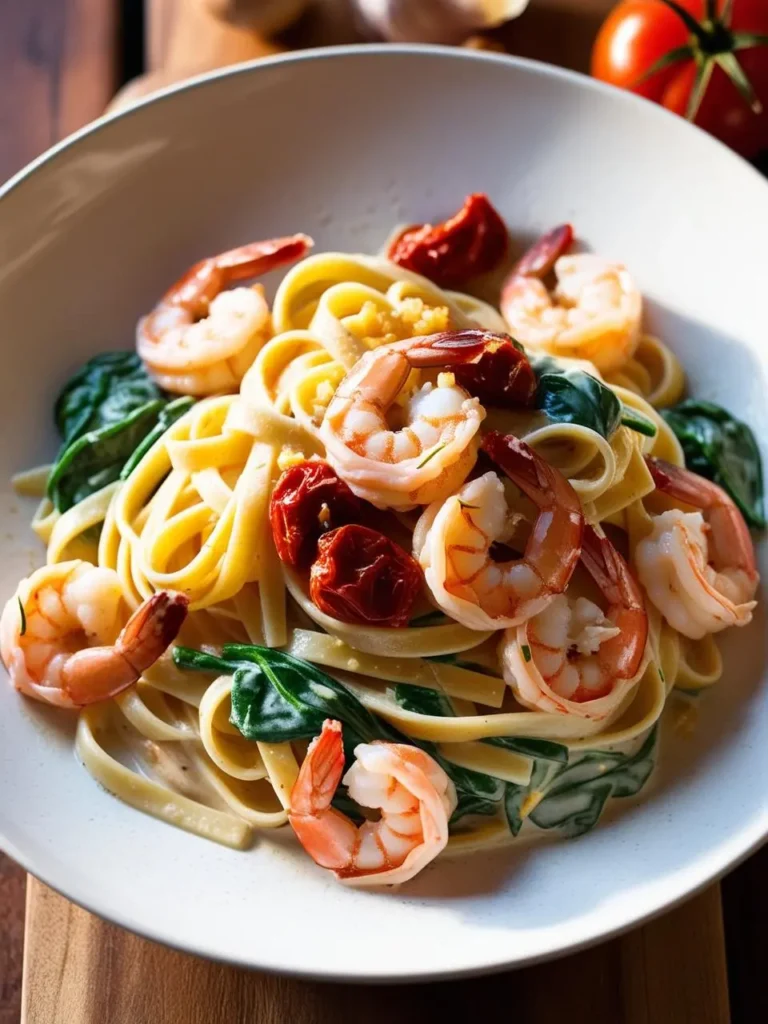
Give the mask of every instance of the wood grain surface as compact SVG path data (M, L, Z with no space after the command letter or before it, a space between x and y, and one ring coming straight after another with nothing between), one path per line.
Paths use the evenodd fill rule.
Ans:
M116 61L117 3L113 0L0 0L0 72L3 78L0 93L0 182L5 179L56 141L101 114L117 85Z
M367 986L313 983L231 968L165 949L105 923L30 878L28 891L23 1024L340 1024L392 1024L414 1024L443 1019L466 1021L497 1016L501 1008L522 1024L549 1024L567 1017L569 1024L724 1024L729 1020L719 894L715 886L667 915L623 937L551 964L479 979L407 986Z
M524 1024L548 1024L566 1014L571 1024L726 1024L730 1020L719 886L714 886L676 910L631 933L557 962L485 979L405 987L368 987L315 984L233 969L165 949L99 920L32 879L28 880L22 1021L26 1024L311 1024L432 1020L453 1013L460 1021L504 1009ZM101 112L116 84L115 28L117 0L0 0L0 63L4 87L0 92L0 180L55 140ZM133 85L122 101L200 70L258 56L270 50L353 39L354 31L343 1L318 4L275 44L268 44L248 30L214 21L203 9L203 0L148 0L148 66L153 77ZM739 914L730 914L729 940L736 951L736 975L743 984L734 997L735 1023L768 1020L768 1000L750 994L763 971L762 925L768 908L765 885L753 896L768 867L768 849L726 881L726 891ZM492 35L512 52L584 70L597 22L595 15L533 7L519 21ZM0 1024L16 1024L18 1017L22 872L6 859L0 859Z

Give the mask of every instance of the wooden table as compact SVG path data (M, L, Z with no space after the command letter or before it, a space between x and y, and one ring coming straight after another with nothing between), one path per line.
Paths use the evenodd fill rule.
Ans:
M359 987L299 982L225 967L161 948L108 924L73 905L31 877L27 883L23 991L20 978L24 873L0 855L0 1024L42 1024L320 1024L343 1021L415 1022L455 1013L460 1020L508 1013L523 1024L547 1024L567 1015L569 1024L718 1024L768 1021L768 986L763 982L765 951L763 924L768 913L768 848L737 870L723 885L731 986L731 1019L720 885L715 885L672 912L620 938L554 963L478 980L406 987ZM120 80L123 67L136 67L141 55L124 44L135 40L139 0L135 0L43 0L1 0L0 5L0 181L47 146L102 112ZM147 66L155 72L151 85L264 52L264 44L247 31L207 21L197 0L149 0ZM511 51L584 70L598 16L533 8L501 35ZM285 38L285 45L349 41L355 34L346 16L320 9Z

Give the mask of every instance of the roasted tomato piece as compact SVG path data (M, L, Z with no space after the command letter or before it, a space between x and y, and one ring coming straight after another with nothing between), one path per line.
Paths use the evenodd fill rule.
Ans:
M452 371L458 384L486 406L509 407L529 407L533 405L537 384L533 369L523 349L509 337L489 334L486 348L480 357L473 362L455 366Z
M280 560L295 568L306 569L311 565L317 553L318 540L322 534L361 517L363 503L338 476L328 463L318 460L300 462L285 470L275 486L270 503L270 522L274 541Z
M472 194L467 197L461 210L447 220L437 225L415 225L406 229L390 244L387 257L397 264L420 274L442 287L456 287L474 277L495 269L503 260L507 252L509 239L506 225L485 194Z
M415 601L422 588L422 572L414 558L397 544L379 531L357 524L350 524L333 530L319 538L318 556L312 567L310 577L310 597L320 610L344 622L378 626L401 627L407 624Z

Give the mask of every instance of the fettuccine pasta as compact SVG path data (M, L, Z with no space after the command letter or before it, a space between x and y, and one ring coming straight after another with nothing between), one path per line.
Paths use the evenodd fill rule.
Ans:
M683 410L684 372L672 349L642 328L642 298L626 268L599 257L568 254L573 232L567 225L552 231L506 272L497 307L466 292L475 276L507 261L507 229L485 196L471 196L451 222L401 231L383 256L331 252L305 256L312 243L302 235L247 246L198 263L137 326L137 353L96 357L64 389L55 409L63 445L55 463L17 476L18 493L42 500L31 524L46 548L46 565L21 583L0 621L0 648L12 681L23 694L78 710L77 753L97 782L128 804L204 838L245 850L255 831L290 825L311 857L350 885L405 882L445 848L457 853L553 828L574 836L595 825L609 799L637 794L653 769L658 720L677 690L694 695L716 683L724 670L714 634L750 621L757 581L743 498L685 468L692 440L663 409ZM271 306L250 278L291 262ZM474 247L453 240L458 229L477 232Z

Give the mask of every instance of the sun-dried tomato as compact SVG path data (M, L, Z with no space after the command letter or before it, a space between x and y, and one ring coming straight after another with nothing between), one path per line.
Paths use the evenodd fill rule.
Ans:
M483 405L503 407L529 407L533 405L537 384L533 369L523 349L510 338L503 335L489 335L485 351L474 362L457 365L452 368L456 380L470 395L478 397Z
M335 528L361 518L363 503L324 461L314 460L302 462L285 470L274 488L270 503L270 520L274 542L280 559L294 568L307 569L316 557L318 541L321 535Z
M507 252L509 240L507 227L485 194L472 194L467 197L461 210L447 220L437 225L414 225L404 230L391 244L388 251L389 260L420 274L442 287L452 287L460 285L473 277L493 270L502 262Z
M320 610L344 622L378 626L401 627L407 624L415 601L422 588L422 572L414 558L384 534L358 523L340 527L321 537L318 544L318 557L312 566L310 578L310 597Z

